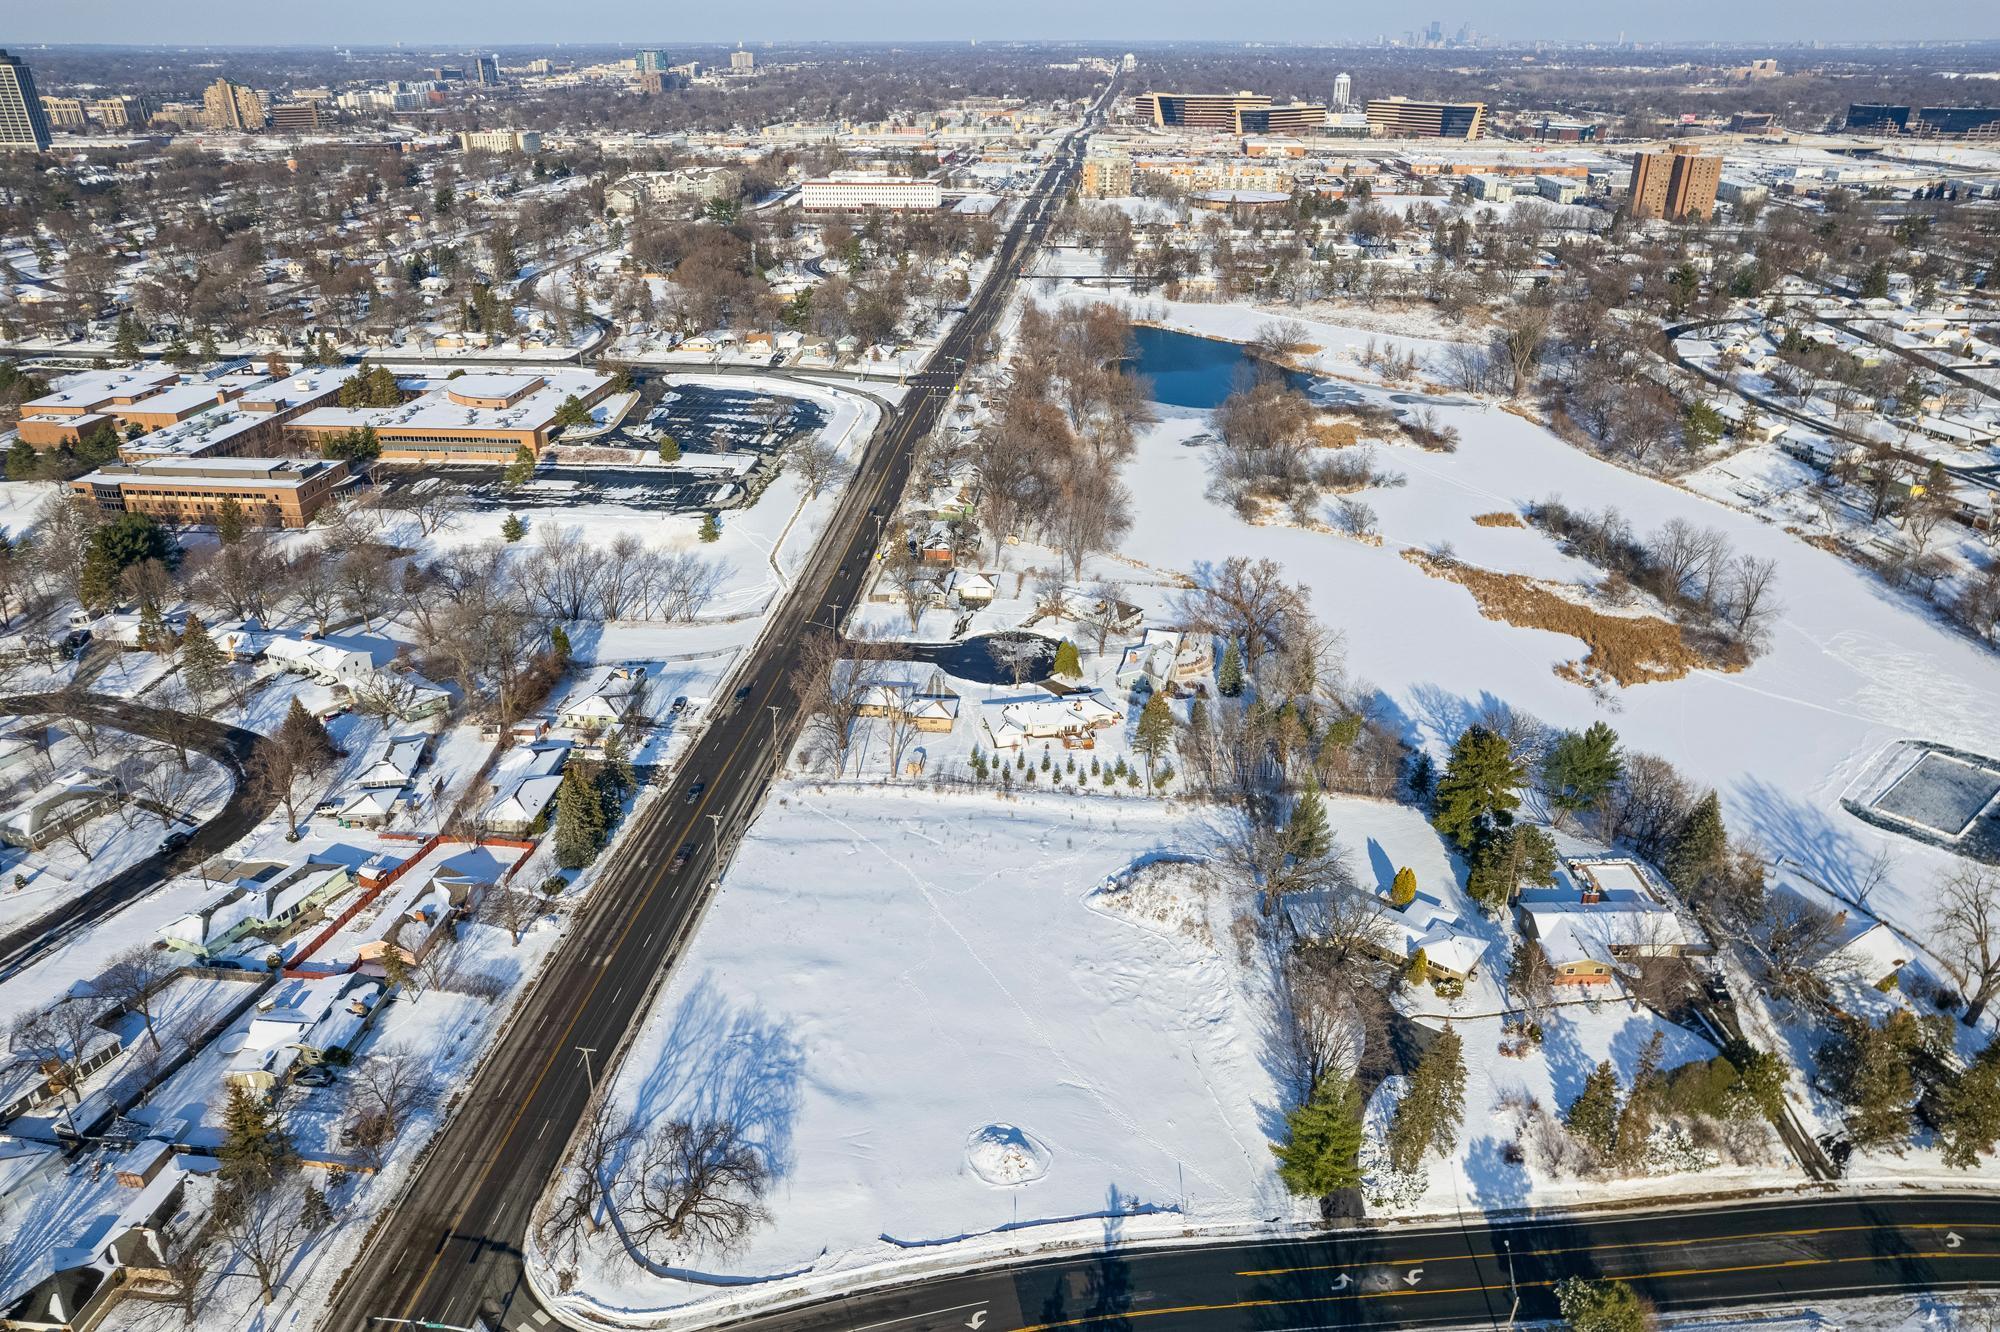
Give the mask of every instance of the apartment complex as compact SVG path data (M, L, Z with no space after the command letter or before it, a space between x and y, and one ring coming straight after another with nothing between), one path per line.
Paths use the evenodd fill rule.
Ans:
M497 86L501 81L497 56L492 54L482 54L473 56L473 64L475 80L481 86Z
M656 49L642 49L637 54L634 62L638 73L666 73L670 67L669 58L664 51Z
M1134 170L1132 158L1123 154L1091 153L1083 161L1080 189L1085 198L1113 198L1129 196L1133 190Z
M1486 107L1482 102L1454 103L1414 101L1399 96L1381 99L1370 99L1366 104L1365 113L1375 136L1397 138L1444 138L1471 141L1479 139L1485 131Z
M1663 152L1644 152L1634 155L1627 212L1632 218L1676 220L1693 217L1706 221L1712 216L1721 176L1722 158L1701 154L1693 144L1678 144Z
M88 122L85 101L76 97L56 97L42 96L40 100L43 113L51 129L74 132L83 130Z
M1136 98L1137 113L1157 127L1221 131L1236 134L1294 134L1315 132L1323 126L1327 117L1327 106L1316 103L1274 104L1269 95L1244 91L1231 94L1186 94L1149 91Z
M801 188L801 207L808 212L876 211L882 210L903 211L934 210L942 206L942 188L935 181L851 173L837 173L827 177L804 182Z
M508 463L522 447L538 455L554 435L557 411L570 396L589 407L610 394L612 377L579 370L550 370L543 372L505 372L470 374L445 382L398 406L375 408L319 407L290 418L284 427L295 444L318 451L328 440L356 429L373 429L384 459L410 461Z
M730 67L733 73L750 73L755 71L755 57L753 53L739 48L730 54Z
M234 500L246 522L261 526L297 528L307 525L348 473L347 463L313 458L229 457L165 458L107 466L71 482L72 491L105 513L136 512L176 524L213 524L226 500Z
M323 126L322 114L318 104L311 102L277 104L269 109L269 126L272 130L283 133L303 133L319 131Z
M0 150L46 151L51 143L51 130L31 73L25 62L0 49Z
M463 131L458 134L459 145L462 151L480 151L496 153L518 152L531 155L541 152L541 136L538 130L494 129L479 131Z
M226 78L219 77L204 90L203 113L205 124L212 129L262 130L266 125L267 117L264 101L254 89L232 82Z
M613 213L630 214L656 208L737 198L742 191L741 174L727 168L713 167L678 171L633 173L621 178L606 189L606 205Z

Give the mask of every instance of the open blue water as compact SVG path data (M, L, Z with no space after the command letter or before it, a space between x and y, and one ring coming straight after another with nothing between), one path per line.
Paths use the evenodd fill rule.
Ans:
M1141 325L1134 329L1135 371L1151 383L1150 399L1164 405L1205 410L1218 406L1229 394L1253 378L1258 367L1238 343ZM1295 387L1310 388L1312 378L1292 371L1280 371Z

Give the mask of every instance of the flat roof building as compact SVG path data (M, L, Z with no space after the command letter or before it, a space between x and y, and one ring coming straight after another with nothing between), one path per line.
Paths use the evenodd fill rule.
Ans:
M1483 102L1453 103L1414 101L1399 96L1382 99L1370 99L1364 111L1376 136L1396 138L1444 138L1471 141L1481 138L1485 128L1486 106Z
M1238 135L1293 134L1317 132L1327 121L1327 106L1316 103L1274 104L1269 95L1245 91L1229 94L1190 94L1149 91L1136 98L1138 115L1160 128L1210 129Z
M25 62L0 49L0 150L47 151L51 141L50 127L30 69Z
M1678 220L1693 217L1706 221L1712 216L1721 177L1722 158L1699 153L1693 144L1676 144L1666 152L1644 152L1634 155L1627 210L1632 218Z
M462 151L481 151L497 153L519 152L530 155L541 152L541 136L538 130L494 129L479 131L463 131L458 134L459 145Z
M801 187L801 207L808 212L875 211L915 211L936 210L943 205L942 187L935 181L851 173L838 173L827 177L804 182Z
M374 429L384 460L495 463L509 463L521 447L538 455L554 435L557 410L572 395L587 407L609 395L612 377L581 370L550 370L537 372L502 372L465 375L432 388L411 401L390 407L362 408L320 407L291 418L284 428L299 446L319 449L331 438L359 428Z
M70 482L72 491L102 511L140 513L174 524L213 524L219 516L225 500L234 500L246 522L261 526L296 528L306 526L348 473L346 462L307 458L208 457L204 458L165 458L107 466Z
M219 77L204 90L203 115L205 123L212 129L262 130L268 119L263 99L255 90Z

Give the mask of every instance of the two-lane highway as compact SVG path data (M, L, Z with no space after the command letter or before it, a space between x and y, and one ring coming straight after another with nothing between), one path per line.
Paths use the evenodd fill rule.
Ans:
M357 1332L388 1318L464 1327L481 1315L511 1328L548 1326L523 1281L521 1255L536 1200L558 1165L589 1096L581 1048L594 1050L600 1072L645 1012L649 997L699 920L735 840L750 823L799 721L789 675L804 637L858 602L884 519L899 503L917 445L935 425L962 370L1004 310L1014 275L1034 252L1079 169L1084 132L1066 136L1003 240L988 277L870 443L821 545L777 608L751 663L737 681L747 695L721 700L676 781L705 780L705 790L690 804L673 794L655 803L621 839L565 939L458 1103L400 1200L392 1207L337 1290L321 1326L335 1332ZM672 864L677 848L692 841L699 850L685 868Z

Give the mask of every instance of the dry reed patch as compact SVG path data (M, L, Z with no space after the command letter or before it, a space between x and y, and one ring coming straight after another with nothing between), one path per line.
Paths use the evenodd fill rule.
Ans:
M1360 428L1352 422L1316 422L1310 429L1317 445L1324 448L1347 448L1358 444L1362 438Z
M1475 515L1472 520L1475 525L1488 528L1525 528L1528 524L1517 514L1510 511L1499 511Z
M1678 679L1697 668L1740 670L1743 663L1723 653L1705 653L1674 623L1653 615L1612 615L1559 594L1556 585L1520 574L1500 573L1417 550L1405 550L1404 557L1433 576L1459 583L1471 592L1483 616L1516 626L1566 634L1582 641L1590 650L1581 661L1560 663L1554 670L1562 678L1588 686L1608 680L1624 686Z

